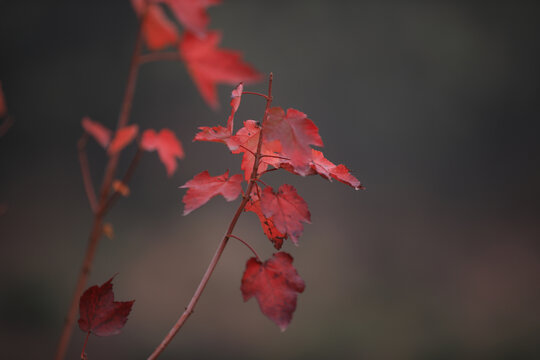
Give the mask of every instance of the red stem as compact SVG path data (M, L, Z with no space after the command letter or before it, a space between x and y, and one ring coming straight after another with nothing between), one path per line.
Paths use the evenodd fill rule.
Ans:
M267 100L268 100L268 96L257 92L245 91L244 92L243 90L242 95L246 94L250 95L254 95L262 97L266 99Z
M245 206L250 199L249 195L256 181L262 145L263 133L263 127L261 126L253 168L246 193L243 198L241 203L237 209L225 235L219 244L217 249L206 271L188 305L183 313L162 341L148 358L148 360L153 360L157 358L169 344L192 313L214 270L225 248L238 220L242 213ZM271 92L272 88L273 74L271 73L269 77L269 84L268 93L265 111L262 124L264 125L272 100Z
M87 332L85 340L82 348L81 355L81 360L84 360L88 358L85 356L85 352L84 352L90 335L90 331L88 332Z
M94 188L91 177L86 150L86 146L88 138L88 134L85 132L78 142L78 150L79 160L81 168L81 172L84 186L85 190L92 212L94 213L98 210L98 205Z
M235 239L239 241L245 245L245 246L249 248L251 252L255 255L255 256L260 262L260 258L259 256L253 247L248 243L239 237L236 236L232 234L231 233L230 237Z
M99 203L95 212L93 223L88 242L88 244L76 285L57 348L55 360L60 360L64 359L69 343L71 337L76 316L80 297L85 288L91 269L97 248L102 234L103 220L109 205L108 198L118 163L119 153L109 158L101 188ZM132 104L138 71L138 63L139 57L142 47L142 23L144 15L139 18L139 23L134 51L133 52L129 69L125 92L118 121L117 129L124 127L128 122Z

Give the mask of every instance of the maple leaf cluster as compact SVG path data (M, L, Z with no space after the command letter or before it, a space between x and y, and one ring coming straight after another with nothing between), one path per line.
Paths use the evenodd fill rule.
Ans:
M179 58L184 61L188 71L205 101L215 109L218 105L216 86L219 82L232 85L241 82L250 82L260 80L261 76L252 66L243 61L240 52L232 50L217 48L222 38L220 31L211 31L207 29L210 20L207 11L208 7L219 4L221 0L132 0L133 7L141 19L142 31L148 49L152 51L159 51L169 47L174 47L178 53ZM164 8L168 8L174 17L184 27L184 33L180 34L178 27L167 15Z
M303 223L310 223L311 217L307 204L294 187L287 184L282 185L276 190L262 181L260 177L269 171L282 169L299 176L318 175L330 181L335 179L357 190L363 188L359 180L353 176L345 165L336 165L324 157L322 152L310 146L322 147L323 143L317 127L307 115L295 109L284 110L279 107L268 108L261 124L253 120L247 120L239 130L234 133L234 117L240 103L243 87L242 82L232 91L231 112L226 126L200 127L193 141L219 142L226 145L232 154L242 154L241 170L245 173L229 176L229 172L213 177L205 170L181 187L188 189L183 199L185 205L184 216L206 203L215 196L221 195L228 201L233 201L243 192L241 185L244 179L248 184L243 211L255 213L259 219L264 233L276 249L280 250L285 240L289 239L297 246L303 231ZM305 286L292 264L293 259L291 255L281 251L263 263L257 256L248 260L242 280L241 290L245 301L255 296L262 312L284 331L290 322L296 306L297 294L303 292Z

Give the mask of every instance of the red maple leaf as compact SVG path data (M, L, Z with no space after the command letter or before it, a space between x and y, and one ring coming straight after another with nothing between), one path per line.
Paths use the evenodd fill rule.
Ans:
M108 150L108 153L112 155L117 153L120 151L132 141L134 140L138 132L138 125L132 124L117 130L115 136L110 143Z
M302 293L305 288L304 281L301 279L296 270L292 265L293 260L292 256L284 252L278 252L270 259L262 263L254 257L249 259L246 265L246 269L243 275L241 286L244 302L255 296L264 315L265 315L280 327L281 331L285 331L291 321L293 313L296 308L298 293Z
M282 108L275 107L270 110L264 125L265 129L264 135L266 140L279 140L282 145L282 156L288 158L295 171L302 175L306 175L309 171L309 163L311 159L311 149L310 145L323 146L322 138L319 135L317 127L312 120L308 119L306 114L294 109L288 109L286 115Z
M255 156L259 138L260 128L255 120L248 120L244 122L244 127L238 130L236 134L226 141L227 144L232 153L244 153L241 165L241 168L244 172L246 181L250 179L254 164ZM261 159L258 169L259 174L267 169L270 164L275 167L279 167L280 159L276 157L281 150L281 145L279 141L263 141L261 148L261 155L266 156Z
M113 277L100 286L95 285L89 288L85 291L81 297L79 306L80 316L78 323L81 330L85 332L91 332L98 336L106 336L118 334L125 324L132 307L134 301L118 302L114 300L114 294L112 288L112 283Z
M312 150L312 157L310 163L311 167L309 172L302 175L313 175L317 174L330 181L334 179L352 187L356 190L364 189L359 180L351 174L349 169L344 164L336 165L324 157L323 152L313 149ZM300 175L295 169L290 162L286 161L280 162L280 167L295 174Z
M193 141L201 141L218 142L227 143L227 139L232 136L234 124L234 116L239 107L242 93L243 89L243 83L239 83L233 90L231 94L231 113L228 119L226 128L222 126L210 127L199 127L200 132L194 137Z
M265 234L268 238L274 245L274 246L278 251L282 246L284 241L287 237L287 235L280 232L276 227L272 219L265 217L263 213L262 213L260 200L257 195L255 191L251 195L250 201L246 205L244 210L253 212L257 215L260 221L262 227Z
M289 236L296 245L298 244L298 239L301 235L303 231L303 227L302 222L310 223L310 213L307 204L298 194L293 186L285 184L279 188L277 193L274 193L273 189L269 186L264 189L261 198L261 209L264 216L271 219L275 225L278 231Z
M81 122L83 129L97 141L103 148L107 148L110 142L112 132L107 128L100 123L92 120L88 117L84 117Z
M183 215L186 215L208 202L211 198L220 194L229 202L234 200L239 196L242 191L241 183L243 179L241 175L237 174L228 178L229 171L219 176L213 177L207 171L203 171L179 188L189 188L182 200L185 205Z
M177 29L174 23L168 19L162 8L155 4L153 4L148 7L147 12L143 20L142 27L143 34L147 45L150 50L159 50L171 45L178 43L180 37Z
M252 82L260 79L260 74L250 65L242 61L240 52L224 49L218 49L217 46L221 39L221 35L218 31L207 32L205 38L200 38L191 32L186 32L182 37L179 47L181 58L185 61L187 68L198 88L201 94L208 104L214 108L218 107L216 84L221 83L235 84L241 82Z
M210 6L219 4L222 0L158 0L168 5L171 9L176 18L180 21L185 28L190 31L197 34L199 36L203 36L209 23L209 19L206 10Z
M176 158L180 159L184 158L184 152L181 143L170 129L163 129L157 134L154 129L149 129L143 132L141 142L141 146L144 150L151 151L157 150L160 159L165 166L168 176L171 176L177 168L177 163Z

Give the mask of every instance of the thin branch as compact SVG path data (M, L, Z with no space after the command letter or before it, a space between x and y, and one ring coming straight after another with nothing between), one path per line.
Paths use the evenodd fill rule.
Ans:
M242 213L250 197L246 195L238 207L225 235L219 244L213 257L206 271L188 305L183 313L162 341L148 358L148 360L153 360L157 358L169 344L192 313L214 270L230 238L238 220ZM262 134L263 128L261 128L260 136L258 141L254 164L246 193L251 195L252 187L256 184L257 172L260 160L260 156L262 145ZM269 77L269 87L266 106L262 124L268 118L268 113L272 100L271 94L273 77L272 72Z
M82 348L81 355L81 360L86 360L87 358L86 354L85 353L85 349L90 335L90 331L88 331L86 335L84 343Z
M280 168L270 168L272 169L268 169L262 172L260 175L263 175L270 172L276 171L282 169Z
M284 160L290 160L289 158L276 155L261 155L261 158L268 157L272 158L276 158Z
M260 183L266 187L269 187L269 185L265 183L265 182L258 178L255 180Z
M139 145L137 150L128 168L121 181L122 184L128 185L139 163L144 151ZM119 191L115 190L104 206L104 210L106 211L111 208L121 195Z
M88 160L86 152L86 147L88 139L88 134L85 132L79 140L77 145L78 149L78 153L81 170L82 177L85 190L92 212L94 213L98 210L98 205L95 191L91 177Z
M261 261L260 257L259 256L252 246L248 243L239 237L236 236L232 234L231 233L230 237L235 239L241 242L242 243L251 250L251 251L255 256L257 259L257 260Z
M242 95L246 94L249 95L254 95L259 96L265 98L268 102L268 96L257 92L245 91L244 92L243 90Z
M109 158L101 188L100 195L99 204L94 214L94 219L81 269L77 281L76 287L71 300L70 305L56 351L55 360L63 360L68 347L77 313L78 309L79 299L85 288L90 273L97 248L103 232L103 222L106 211L107 200L118 162L119 154L115 154ZM128 122L132 106L138 71L138 61L143 42L142 31L142 21L145 11L139 19L139 23L134 50L133 51L126 84L126 88L117 126L118 129L124 127Z
M239 147L240 147L252 154L254 156L256 155L253 151L242 145L239 145Z

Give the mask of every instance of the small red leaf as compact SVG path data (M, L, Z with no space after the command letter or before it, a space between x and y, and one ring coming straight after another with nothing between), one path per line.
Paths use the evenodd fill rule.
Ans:
M229 131L232 135L233 131L234 124L234 116L239 107L243 90L243 83L239 83L233 90L231 94L231 100L230 104L232 109L231 108L231 113L228 119L227 123L227 127Z
M203 36L209 22L209 18L205 9L210 6L219 4L222 0L158 0L167 4L171 9L176 18L179 20L186 29L195 33L199 36Z
M180 38L175 24L167 18L160 5L152 4L148 6L147 12L143 20L142 27L143 34L147 45L150 50L160 50L168 46L178 43L179 39Z
M231 133L228 128L221 126L217 126L215 127L199 127L200 132L195 135L193 141L201 141L218 142L225 143L227 139L231 137Z
M279 188L277 193L274 193L273 189L269 186L264 189L261 198L261 208L263 215L267 218L271 218L279 232L289 235L293 242L298 246L298 239L301 235L303 231L303 227L302 222L310 223L310 213L307 204L298 194L293 186L285 184Z
M182 200L185 205L183 215L186 215L208 202L211 198L220 194L229 202L234 200L239 196L242 191L241 183L242 181L242 176L238 174L228 178L229 171L219 176L213 177L207 171L203 171L179 188L189 188Z
M245 205L245 211L250 211L255 213L259 218L262 227L265 234L268 238L273 244L278 251L282 246L284 241L287 237L287 235L280 232L276 227L272 219L265 217L263 213L262 213L260 201L257 196L255 192L252 193L250 201Z
M134 140L138 132L138 125L134 124L132 125L126 126L118 130L117 131L114 138L112 140L108 149L108 153L112 155L117 153L120 151L132 141Z
M226 128L222 126L210 127L199 127L200 132L194 137L193 141L200 141L219 142L229 144L229 138L232 136L234 124L234 116L239 107L242 93L243 89L243 83L241 83L231 92L231 113L228 119Z
M81 122L83 129L97 141L103 148L107 148L110 142L112 132L107 128L98 122L92 120L88 117L84 117Z
M358 179L351 174L349 169L344 164L337 165L324 157L323 153L315 149L311 149L311 172L305 175L313 175L318 174L324 178L331 181L334 179L347 185L357 190L365 189L364 188ZM285 163L280 164L283 168L293 173L297 173L292 164L284 162Z
M114 300L114 296L112 283L113 277L100 286L95 285L89 288L85 291L81 297L79 306L80 316L78 323L81 330L85 332L91 332L98 336L106 336L118 334L125 324L132 307L134 301L118 302Z
M288 109L286 115L282 108L276 107L271 109L265 122L265 140L279 140L282 145L282 156L290 159L290 162L301 175L306 175L309 171L309 163L311 159L311 150L310 145L323 146L323 142L313 121L307 118L306 114L294 109Z
M181 143L170 129L163 129L157 134L153 129L149 129L143 132L141 142L141 146L144 150L151 151L157 150L160 159L165 166L168 176L171 176L177 168L177 163L176 158L181 159L185 156L183 150Z
M290 255L284 252L278 252L270 259L262 263L255 258L249 259L246 265L246 269L242 277L241 290L245 302L255 296L264 315L265 315L280 327L281 331L285 331L291 320L296 307L298 293L302 293L305 288L304 281L301 279L296 270L292 265L293 259Z
M247 82L251 82L259 80L261 76L253 67L243 61L239 52L225 49L218 49L217 46L221 39L221 34L215 30L206 34L205 38L200 38L193 33L189 32L184 33L181 40L179 48L181 57L185 62L189 72L206 102L215 109L218 105L216 86L219 83L237 84L242 81Z

